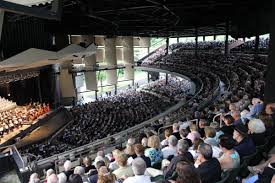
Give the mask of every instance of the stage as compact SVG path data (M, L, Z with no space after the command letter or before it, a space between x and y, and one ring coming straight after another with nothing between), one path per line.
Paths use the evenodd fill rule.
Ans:
M48 139L52 137L58 132L64 129L64 127L68 125L72 120L72 117L68 110L62 107L59 108L41 116L31 124L27 125L23 125L23 126L7 134L2 138L1 137L0 147L6 146L8 145L15 144L17 148L19 148Z

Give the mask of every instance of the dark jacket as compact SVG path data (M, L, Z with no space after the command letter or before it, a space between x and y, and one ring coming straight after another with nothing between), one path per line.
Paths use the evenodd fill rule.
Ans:
M194 159L191 153L190 152L186 152L183 154L179 154L179 155L174 157L171 161L169 165L163 169L163 174L165 178L166 179L172 176L176 168L176 164L181 161L190 162L188 163L194 164Z
M256 146L264 145L265 143L265 133L257 133L259 134L252 133L254 134L250 134L249 137L251 137L253 141Z
M245 138L239 143L234 146L234 148L238 153L241 156L239 157L247 156L252 154L256 151L256 147L255 147L254 143L250 137L247 137Z
M219 181L221 176L222 171L221 168L219 161L215 158L213 158L207 161L206 161L199 165L197 169L201 179L201 183L214 183Z
M151 167L151 162L150 158L145 156L146 155L143 155L139 157L141 158L145 161L147 168L150 167Z
M221 131L225 132L223 133L227 135L233 136L234 129L234 125L229 125L231 126L223 126L221 129Z

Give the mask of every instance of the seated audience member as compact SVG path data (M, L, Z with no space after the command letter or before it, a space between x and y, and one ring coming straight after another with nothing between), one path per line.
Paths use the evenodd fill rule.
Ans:
M173 135L179 140L180 139L179 128L179 124L177 123L173 123L173 127L171 128L173 128L173 132L172 135Z
M63 173L60 173L56 176L58 176L58 183L67 183L67 179L66 175L62 172Z
M256 146L263 145L265 142L265 130L266 132L265 124L261 121L263 120L257 119L251 119L248 124L248 131L249 137L251 137L253 141Z
M204 137L205 136L205 132L204 129L207 125L207 121L204 119L200 119L199 123L198 132L199 132L201 137Z
M67 160L66 160L64 164L64 173L67 177L67 180L72 173L73 175L72 165L71 161Z
M106 166L104 161L98 161L96 164L96 170L97 170L94 174L89 177L88 178L89 183L97 183L98 177L98 172L101 167Z
M144 137L143 139L142 137L141 143L144 147L145 149L149 148L148 145L148 138Z
M163 155L163 159L167 159L170 156L176 156L177 151L177 147L178 139L173 135L171 135L168 140L168 142L169 146L165 147L161 150Z
M266 167L270 164L275 163L275 154L272 154L270 158L266 161L265 162L255 166L248 166L248 170L253 174L255 175L256 174L262 173L265 167Z
M85 169L81 166L76 166L74 170L74 174L77 174L81 176L83 182L86 183L88 182L88 179L86 175L85 174Z
M216 122L213 122L209 125L216 130L216 134L215 138L217 142L219 141L219 137L224 134L220 129L220 125Z
M77 174L74 174L70 175L69 180L68 178L68 183L83 183L81 176Z
M47 182L48 177L53 174L55 174L55 171L52 169L48 169L46 172L46 181L44 182Z
M210 183L217 182L220 180L221 174L221 167L219 161L215 158L212 157L213 151L212 152L212 148L210 145L203 143L199 145L198 151L199 155L197 159L195 164L198 166L197 169L199 174L201 178L201 182L204 183Z
M119 150L118 149L114 149L112 152L114 159L114 161L110 163L109 168L109 169L113 171L119 168L118 164L117 163L117 157L119 153L123 153Z
M241 115L239 111L233 111L232 114L232 116L234 120L233 125L235 126L239 124L243 124L243 122L241 118Z
M232 115L234 111L238 111L239 110L236 104L232 103L230 103L229 106L229 114Z
M231 115L227 115L223 117L223 120L225 124L221 129L221 132L222 130L224 134L231 135L231 136L233 135L234 127L233 123L234 121L233 117Z
M194 145L194 140L200 138L200 135L198 131L198 126L197 128L196 124L191 124L190 127L190 131L191 131L187 136L187 138L191 140Z
M191 140L187 138L187 136L189 133L190 132L186 129L181 129L180 132L181 139L182 139L186 140L189 144L189 147L193 146L192 145L192 141Z
M218 146L218 141L215 139L216 133L215 129L209 126L206 126L204 129L205 133L205 137L204 142L212 146Z
M29 183L40 183L39 175L37 173L33 173L33 175L32 173L29 179Z
M195 160L196 158L197 160L198 155L197 150L198 152L198 148L201 143L203 143L203 140L201 138L197 138L194 140L193 147L192 145L189 149L190 154L191 153Z
M177 163L176 168L177 177L176 179L176 183L201 183L200 176L198 172L194 166L194 165L187 163L183 161L181 161Z
M177 148L177 156L176 156L172 159L170 164L166 167L163 168L163 174L166 179L172 176L176 168L177 163L181 161L184 161L190 164L194 164L194 159L192 155L188 150L189 149L189 145L187 141L182 139L178 141Z
M170 134L171 136L173 132L171 128L167 128L166 130L165 128L164 134L165 138L164 141L163 139L161 143L162 147L168 146L168 141Z
M47 183L58 183L59 181L58 176L55 174L51 174L47 179ZM69 181L69 183L70 183L70 182Z
M249 120L256 117L262 112L264 105L263 106L263 101L261 101L261 100L257 98L253 98L252 101L252 106L249 106L249 112L247 113L243 116L242 117L246 119L250 119Z
M256 148L253 141L247 134L248 130L244 125L240 124L241 125L237 125L234 130L233 137L236 141L237 142L234 148L238 153L241 158L244 156L247 156L253 154L256 150Z
M221 157L218 159L220 163L221 167L223 171L232 170L230 169L236 168L240 166L240 157L237 151L236 152L233 148L235 144L235 142L233 138L231 136L227 135L224 135L220 137L220 148L221 148L223 153Z
M85 173L87 173L91 170L95 169L95 166L93 165L92 164L91 158L87 157L86 156L83 160L84 167L85 169Z
M104 161L106 164L106 160L104 151L101 150L97 152L97 155L94 161L94 163L95 165L97 161Z
M257 183L255 182L260 183L275 183L271 180L275 180L273 178L275 174L275 163L269 163L268 166L264 167L263 171L262 172L258 174L242 180L243 183Z
M145 156L149 157L151 161L151 166L153 166L158 163L160 163L162 159L161 156L162 158L162 153L159 148L160 148L160 141L158 136L154 135L152 136L150 136L148 140L148 144L149 148L145 150Z
M137 157L135 153L134 146L135 145L130 144L126 144L126 147L125 152L128 156L128 164L132 164L131 163L133 160L134 159Z
M128 156L124 153L119 153L117 157L117 163L119 167L119 168L114 171L113 174L115 174L116 178L119 179L123 178L124 177L129 177L134 175L131 166L127 165Z
M146 170L146 164L144 160L142 158L138 157L132 162L132 168L135 176L133 177L129 177L126 179L125 179L124 183L151 183L151 180L149 176L144 175L144 174Z
M116 183L116 176L110 172L106 166L103 166L99 169L98 174L98 179L97 183Z
M144 153L144 148L145 150L144 146L143 146L140 144L135 144L134 149L137 156L138 157L142 158L145 162L146 164L147 169L149 167L151 167L151 162L150 158L145 156Z
M135 138L131 137L130 137L127 142L127 144L129 144L134 145L135 143Z

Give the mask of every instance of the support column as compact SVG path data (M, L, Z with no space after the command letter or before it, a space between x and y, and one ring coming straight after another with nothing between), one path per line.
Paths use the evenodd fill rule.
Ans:
M216 41L216 34L212 37L214 37L214 41Z
M105 38L105 61L108 67L113 67L117 65L116 52L116 46L115 41L116 43L116 38ZM107 80L107 84L109 85L113 85L117 83L117 73L116 69L112 70L107 70L107 74L106 76Z
M255 44L255 55L258 55L259 49L259 34L256 35Z
M93 91L97 90L97 84L96 71L92 72L86 72L84 73L85 77L85 81L87 90ZM96 66L96 54L94 54L84 59L85 67L92 68L94 69Z
M198 29L196 26L195 31L195 58L199 57L198 56Z
M227 18L226 23L226 28L225 43L225 56L227 60L229 50L228 49L228 41L229 27L229 21Z
M0 40L1 42L1 37L3 28L4 18L4 11L0 9Z
M41 90L40 75L39 74L36 78L37 82L38 90L39 102L42 103L42 99Z
M151 53L150 52L150 47L147 47L147 54Z
M205 41L205 36L203 36L203 41Z
M168 83L168 74L166 72L165 81L166 86Z
M169 50L169 37L167 37L166 40L166 56L168 54Z
M177 37L177 43L179 43L179 37Z
M133 37L129 36L125 37L123 37L123 43L122 41L123 51L123 58L124 62L126 69L125 67L124 78L127 80L134 80L134 56L133 41Z
M275 3L273 0L272 3L272 12L270 22L270 28L271 26L270 35L269 49L268 64L268 68L266 78L265 91L264 100L265 104L272 103L274 103L275 101L275 94L274 96L275 90L275 81L274 77L275 69L275 17Z

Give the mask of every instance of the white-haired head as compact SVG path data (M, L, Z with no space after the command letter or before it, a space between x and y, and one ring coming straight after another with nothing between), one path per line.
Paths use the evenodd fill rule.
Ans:
M51 174L47 179L47 183L59 183L59 180L56 174Z
M139 158L135 158L132 163L132 169L135 175L144 175L144 174L146 170L146 164L144 160L142 158L138 157Z
M178 132L179 130L179 124L177 123L173 123L173 132Z
M169 146L171 146L176 147L178 142L178 140L174 135L170 135L168 139Z
M34 174L31 174L29 181L29 183L39 183L40 182L39 175L36 173L32 173Z
M67 177L63 172L61 173L60 173L56 176L58 176L58 183L66 183L67 181Z
M264 123L263 124L262 120L258 119L251 119L248 124L248 128L250 132L251 133L256 133L254 134L263 133L267 130L266 129Z
M98 156L104 157L105 156L104 151L101 150L97 152L97 156L100 157Z
M85 169L81 166L76 166L74 170L74 174L79 174L77 175L83 176L85 173Z
M46 177L49 177L50 175L55 173L56 172L52 169L48 169L46 172Z
M142 138L141 144L145 147L149 146L148 145L148 138L144 137L145 138Z
M127 144L129 144L134 145L135 143L135 138L132 137L128 139Z
M68 171L72 169L72 162L68 160L66 160L64 164L64 167L65 171Z

